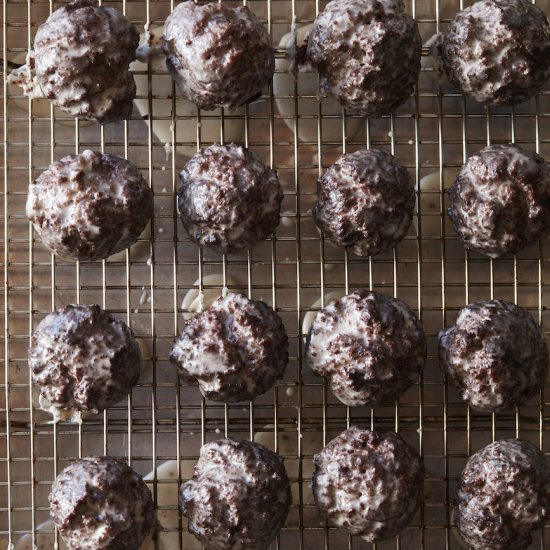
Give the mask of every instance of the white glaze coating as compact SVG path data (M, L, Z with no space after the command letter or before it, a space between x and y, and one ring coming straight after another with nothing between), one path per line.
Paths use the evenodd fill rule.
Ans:
M471 156L462 168L449 192L451 200L449 215L456 230L467 248L495 258L507 253L516 253L530 244L550 233L550 164L534 152L524 150L517 145L491 145Z
M526 550L532 541L531 532L540 527L550 518L550 461L530 442L514 439L497 441L485 447L470 457L462 473L457 493L457 507L455 513L455 521L464 540L476 550Z
M239 145L232 144L226 145L214 144L204 149L201 149L187 164L180 174L181 185L178 191L178 208L182 222L191 239L199 245L224 253L233 252L249 248L273 233L280 220L280 210L283 194L276 172L265 166L255 153Z
M26 207L26 213L41 238L43 244L59 256L71 259L88 261L102 259L127 248L136 241L148 223L153 211L153 194L138 169L121 157L85 150L82 154L68 156L54 163L34 181L30 184Z
M45 97L37 80L34 61L34 53L32 50L26 53L25 64L17 68L13 69L7 78L8 83L11 84L16 85L22 88L24 95L32 99Z
M54 482L49 496L51 516L69 550L133 550L139 548L156 523L154 506L151 493L141 478L129 467L125 461L107 457L86 457L69 464L58 476Z
M283 375L288 359L288 340L281 321L274 311L262 302L251 300L242 295L229 292L213 303L209 309L196 315L187 322L180 337L176 341L170 356L171 361L176 364L181 375L189 381L197 381L201 391L207 398L227 402L249 400L267 391Z
M542 11L528 0L480 0L457 14L448 26L439 49L444 67L451 80L468 96L478 102L493 105L510 105L524 101L536 93L550 76L550 24Z
M308 39L307 58L319 71L321 93L328 92L336 96L343 105L351 111L364 116L377 117L392 112L408 98L413 90L419 74L422 42L415 21L405 13L403 0L331 0L317 18Z
M157 515L160 526L159 530L146 538L139 550L173 550L179 546L180 534L178 529L181 516L178 506L178 474L184 480L191 478L193 474L194 461L188 460L182 460L178 471L178 461L171 460L163 463L143 477L150 489L153 490L153 480L156 480L156 506L162 508L157 511ZM33 540L30 534L21 537L15 545L15 550L52 550L54 546L54 533L45 534L46 531L54 531L54 522L50 520L37 526L35 540L36 544L33 548ZM184 550L202 550L202 545L193 539L186 542ZM62 538L59 542L59 550L68 550Z
M181 304L181 309L185 310L182 315L187 320L193 317L193 315L211 307L215 300L221 296L227 294L232 286L237 284L236 278L229 276L225 277L228 287L223 287L224 281L223 273L214 273L203 277L202 280L198 279L194 281L193 286L195 288L190 288L185 294ZM220 288L204 288L201 294L198 287L201 284L210 287L215 286Z
M29 354L29 363L35 385L41 389L41 404L57 418L75 420L75 411L97 413L119 401L128 394L138 380L142 365L140 349L131 331L125 324L97 306L71 305L54 312L44 318L33 332Z
M193 2L183 2L177 6L166 20L163 39L163 49L167 56L167 65L183 96L195 103L202 109L211 110L217 107L236 108L258 97L273 75L274 61L271 39L265 27L246 6L231 7L213 2L200 5Z
M33 56L37 80L44 95L62 110L78 118L103 123L121 120L129 116L136 90L134 81L128 70L129 63L134 60L139 37L134 27L118 10L108 7L99 7L94 0L76 0L53 12L45 23L40 26L35 36Z
M410 522L421 500L423 471L422 463L416 451L393 432L379 433L352 427L334 439L314 457L315 471L313 478L313 492L317 506L325 513L332 524L345 529L350 534L360 536L369 543L392 538Z
M313 209L314 221L323 234L334 244L346 249L359 256L373 256L395 247L405 236L412 221L415 204L415 190L408 172L392 155L378 149L364 149L343 155L319 178L317 185L317 201Z
M181 486L180 495L180 507L184 516L189 519L189 530L210 550L235 550L247 548L261 550L267 547L285 521L291 501L290 484L281 458L261 445L247 441L238 442L231 439L222 439L202 446L199 459L192 479Z
M441 331L439 335L439 349L442 367L461 394L463 400L475 409L488 412L510 409L520 405L537 394L544 383L548 370L549 357L546 338L529 313L511 302L493 300L474 303L464 307L459 313L454 326Z
M317 314L308 334L305 356L307 362L316 376L327 376L333 393L344 403L350 406L366 405L374 406L390 402L398 398L416 379L425 362L426 352L426 340L418 319L404 302L383 294L363 291L350 294L329 304Z

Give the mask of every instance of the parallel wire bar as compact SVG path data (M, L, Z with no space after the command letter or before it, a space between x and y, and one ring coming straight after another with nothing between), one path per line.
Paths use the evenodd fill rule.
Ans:
M29 449L31 458L30 463L31 495L31 542L35 547L36 543L36 494L34 481L35 477L35 463L33 459L35 452L34 422L33 395L34 389L30 370L28 375L29 383L29 422L30 426L29 435ZM29 331L29 347L33 326L33 286L34 282L33 273L33 230L32 225L29 221L28 235L29 243L28 252L29 250L29 294L28 298L29 302L29 313L28 317ZM32 182L33 158L33 131L32 118L33 110L32 101L29 97L28 104L28 139L29 143L28 150L28 180ZM27 40L28 48L31 49L32 31L32 5L31 0L27 0Z
M445 229L445 204L444 171L445 162L444 151L443 110L443 95L440 88L437 97L438 129L438 145L439 191L440 195L439 206L441 217L440 229L441 235L440 247L441 261L441 322L444 327L446 323L446 252ZM443 400L444 404L443 417L445 468L444 471L446 481L445 486L445 548L450 548L450 538L451 522L450 513L449 468L449 455L448 451L449 447L448 428L449 415L448 410L448 381L446 373L444 376L444 393ZM436 9L436 32L440 31L440 21L441 7L440 0L436 0L435 11Z
M4 290L3 294L4 304L3 312L4 316L4 388L5 404L6 448L5 452L6 460L6 472L7 488L6 492L7 502L8 545L13 544L12 509L12 475L11 452L11 441L10 432L11 428L10 407L10 342L9 319L9 275L8 271L9 249L9 220L8 149L8 88L5 76L8 72L7 23L7 5L4 0L2 9L3 21L2 50L3 54L3 150L4 202L4 250L3 259L4 265L3 276Z

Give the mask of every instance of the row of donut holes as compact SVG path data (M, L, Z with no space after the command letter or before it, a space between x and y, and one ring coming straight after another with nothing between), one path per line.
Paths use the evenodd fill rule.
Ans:
M172 115L172 101L155 103L153 120L149 117L149 80L146 74L148 61L155 76L155 94L170 97L173 89L173 81L166 66L165 58L160 49L163 27L151 27L146 23L137 52L138 59L129 66L134 75L137 89L135 106L147 125L152 125L152 130L160 143L164 143L167 159L173 150L184 157L190 157L196 153L197 147L192 144L178 144L173 148L171 142L174 128L170 119ZM293 102L283 99L293 96L295 84L300 90L300 95L311 98L319 95L318 75L312 72L295 72L290 53L288 57L276 59L272 86L276 106L289 130L294 131L295 108ZM297 128L300 142L316 143L318 138L317 101L300 101L299 110L300 122ZM176 122L176 135L194 135L196 130L194 118L197 112L196 106L188 100L179 96L176 100L176 111L181 119ZM245 133L245 107L232 111L233 116L224 121L225 142L241 143ZM313 24L298 27L285 35L280 40L279 47L289 52L295 45L303 46ZM219 127L215 118L201 123L203 142L215 142L219 140ZM334 143L342 140L342 129L340 124L325 124L322 130L323 141ZM342 107L334 97L323 98L323 115L329 117L341 117ZM422 65L439 84L444 85L447 81L442 77L433 56L422 57ZM364 123L360 117L349 117L346 122L346 138L351 139L357 135ZM50 118L50 104L40 103L33 105L33 113L40 118ZM26 52L21 52L11 60L16 66L26 62ZM16 99L12 102L21 109L28 110L28 100ZM59 124L73 124L65 119L60 119ZM93 123L81 120L80 125L89 125ZM30 97L41 98L39 92ZM414 145L414 141L409 139L409 145ZM387 136L393 137L390 131Z

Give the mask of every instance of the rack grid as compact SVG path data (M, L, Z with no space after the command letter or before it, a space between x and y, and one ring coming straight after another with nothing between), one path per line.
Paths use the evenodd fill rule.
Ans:
M168 93L157 86L168 75L148 64L138 69L146 115L135 110L128 122L102 127L80 123L53 108L45 99L28 100L5 80L13 63L22 62L39 24L62 3L37 0L2 0L2 150L3 158L0 235L3 243L0 369L0 550L10 548L57 547L59 538L48 523L47 496L56 474L75 457L92 454L109 454L126 458L139 473L156 472L163 462L176 461L176 477L167 480L154 473L150 482L159 511L177 517L174 499L167 503L163 495L176 492L179 481L186 479L202 443L227 435L259 440L282 454L293 486L293 505L288 519L273 547L284 549L460 549L452 520L452 503L458 476L469 455L496 438L522 436L550 453L548 391L513 413L492 415L475 413L465 406L439 369L437 359L437 332L452 321L465 303L494 297L516 301L548 328L550 249L546 240L513 257L493 261L463 250L446 216L447 190L464 159L487 144L513 141L550 157L550 92L513 109L487 109L470 102L438 78L425 47L418 91L392 116L369 121L345 114L278 65L276 76L285 92L268 90L261 100L238 112L182 112L174 85ZM365 287L400 296L419 313L428 337L430 358L421 378L394 407L348 408L338 402L322 380L312 376L303 362L304 318L334 296ZM89 148L121 154L140 167L155 192L155 214L149 230L130 250L104 261L87 264L61 261L47 252L33 233L24 213L27 186L52 160ZM37 407L37 393L30 380L26 355L32 329L48 312L69 303L99 303L127 321L137 335L144 353L145 371L128 401L79 424L55 423ZM203 400L197 388L181 383L167 357L189 311L183 300L189 292L221 293L226 286L275 306L289 333L291 360L282 383L253 403L223 405ZM310 487L313 454L348 425L396 430L422 453L426 469L425 502L411 526L393 541L372 545L327 525L315 509ZM242 141L278 171L284 190L283 219L274 237L246 253L223 256L196 249L179 224L174 197L186 151L209 145L212 128L219 142L240 131ZM418 196L413 228L395 251L368 259L354 257L329 246L317 232L311 218L316 179L339 154L367 146L387 149L411 170ZM315 0L243 0L268 25L280 64L289 56L280 39L294 28L310 23L326 3ZM418 22L424 43L459 10L470 3L462 0L407 0L407 10ZM102 3L121 9L142 32L145 23L160 27L174 6L174 0L125 0ZM199 548L180 518L165 529L177 542L165 548ZM532 549L550 549L550 526L535 536ZM169 127L170 141L160 142L154 130L162 123ZM537 4L550 13L550 0L537 0Z

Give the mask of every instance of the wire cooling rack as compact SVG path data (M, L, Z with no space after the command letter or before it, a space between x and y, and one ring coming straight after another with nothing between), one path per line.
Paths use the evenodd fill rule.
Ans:
M53 478L69 462L80 455L103 454L125 457L139 473L153 472L150 482L160 514L177 516L175 502L160 497L188 476L202 443L227 435L258 439L283 455L292 482L293 504L286 524L273 546L282 549L447 549L460 547L452 522L452 503L458 476L469 455L496 438L517 436L531 440L549 453L548 405L544 394L512 413L493 415L470 412L437 367L437 332L454 320L457 310L468 302L495 297L517 301L547 327L550 273L548 239L513 258L493 260L464 252L445 215L448 198L445 193L464 158L487 144L513 141L550 157L550 93L512 109L486 109L463 99L458 92L438 80L425 48L418 92L392 116L370 121L348 115L286 72L287 50L276 47L278 87L274 87L258 102L237 113L183 111L171 84L168 91L156 87L167 74L151 65L141 65L140 101L146 106L124 123L102 127L75 122L42 99L28 100L5 80L13 62L22 62L38 26L59 3L36 0L2 0L2 123L3 185L0 232L3 240L0 374L0 548L20 548L21 540L45 548L57 547L58 538L48 521L47 497ZM394 407L346 408L333 397L322 380L313 377L302 361L305 317L333 296L360 288L370 288L399 296L419 312L429 339L429 360L422 377ZM121 154L141 168L155 192L155 215L150 229L131 250L102 262L78 264L57 260L37 241L23 212L27 186L52 160L88 148ZM26 355L32 328L52 309L76 302L101 304L127 321L138 336L145 358L145 373L127 401L79 424L55 423L37 407L37 394L30 381ZM291 360L283 382L253 403L224 405L203 401L197 389L181 383L167 357L174 337L181 329L193 293L219 294L225 285L266 301L278 309L289 335ZM424 504L411 525L395 540L373 546L331 527L316 513L310 488L312 457L329 439L351 424L380 429L395 429L422 453L426 469ZM283 220L274 237L247 253L224 256L199 251L188 239L177 219L174 196L185 153L216 140L225 141L235 133L278 171L285 192ZM316 178L340 154L367 146L387 149L410 169L418 194L415 221L406 239L393 252L370 259L359 259L325 244L311 220ZM314 0L250 0L246 3L267 25L276 46L291 29L310 23L325 3ZM456 0L409 0L406 7L418 22L424 43L459 10L469 3ZM175 3L163 0L127 0L107 3L125 12L141 32L145 24L162 25ZM173 537L168 549L197 547L179 518L164 531ZM158 467L166 461L177 461L173 478L160 477ZM550 548L549 532L536 534L532 548ZM159 141L154 124L168 126L169 140ZM549 12L550 1L536 2Z

